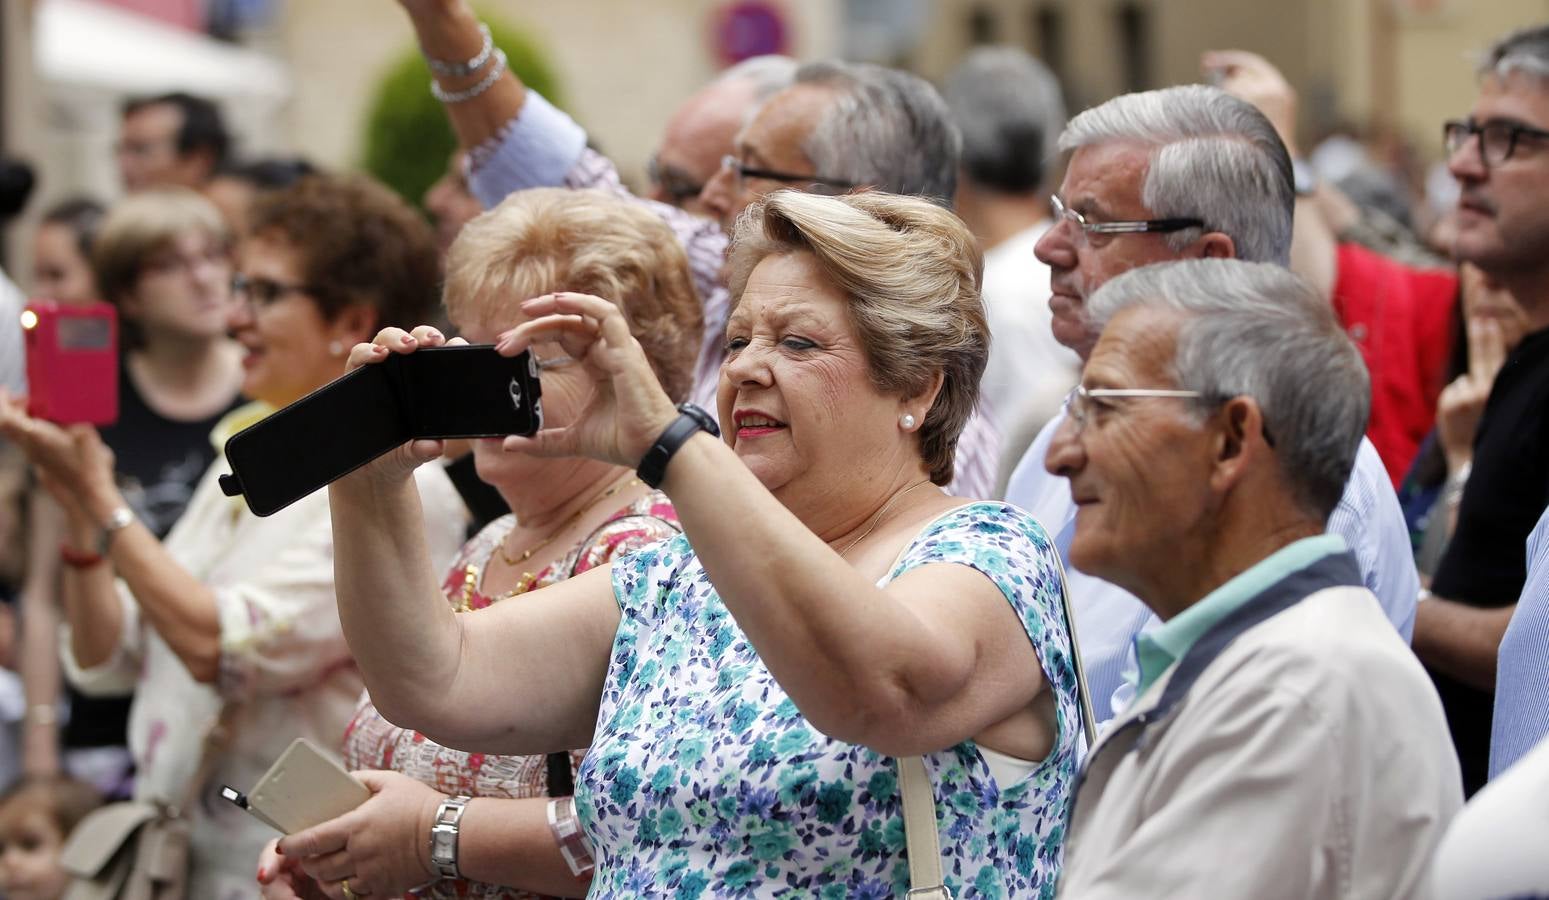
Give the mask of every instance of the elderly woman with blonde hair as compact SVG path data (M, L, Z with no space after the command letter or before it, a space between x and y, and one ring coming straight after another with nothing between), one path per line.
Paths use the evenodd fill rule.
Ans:
M923 200L872 193L827 198L783 191L758 202L739 224L730 263L734 298L718 395L723 441L702 409L672 403L632 333L627 307L575 292L536 297L520 305L525 321L500 338L503 352L565 353L589 382L579 412L529 438L507 438L506 449L535 456L579 457L633 469L673 500L684 534L476 616L456 616L440 602L418 529L409 473L440 450L434 443L411 443L333 486L340 610L350 644L382 713L451 745L490 752L539 753L591 743L577 777L575 807L597 859L591 896L894 896L910 889L912 864L939 862L952 892L1034 897L1052 890L1079 741L1075 682L1055 551L1039 524L1013 506L947 497L957 437L974 405L989 343L973 237L950 213ZM393 886L355 861L354 836L322 827L281 841L286 854L331 854L323 878L349 879L354 896ZM476 838L498 814L495 803L474 799L461 812L461 841L446 861L468 876L486 878L512 850ZM898 758L922 756L937 815L905 829ZM385 330L359 359L412 350L432 334ZM909 859L904 834L935 824L940 860ZM424 837L443 812L427 800L419 812ZM422 849L420 874L435 874Z
M672 398L688 396L701 337L699 302L684 253L668 227L649 211L601 192L540 189L516 193L465 226L448 250L445 301L448 315L465 339L485 343L525 320L521 300L564 288L615 298L653 372ZM350 832L352 884L362 884L369 871L385 873L369 889L377 895L400 894L427 881L418 855L427 836L418 814L460 796L479 799L483 820L467 822L468 838L528 851L504 855L502 870L477 873L478 881L450 877L423 888L419 897L513 898L584 893L588 874L581 856L568 860L547 822L575 832L570 796L581 751L505 756L452 749L383 717L366 694L345 734L345 762L360 773L376 796L336 826ZM475 469L514 512L489 524L465 546L441 582L445 603L458 612L481 610L564 580L680 532L669 500L621 466L580 457L549 457L503 450L499 439L474 442ZM545 422L562 426L577 418L591 386L582 366L553 345L534 347L543 380ZM341 883L317 884L306 871L327 871L330 861L296 853L281 857L271 848L260 861L259 879L268 898L293 897L313 889L348 896ZM357 361L380 362L383 352ZM540 840L522 844L530 832Z

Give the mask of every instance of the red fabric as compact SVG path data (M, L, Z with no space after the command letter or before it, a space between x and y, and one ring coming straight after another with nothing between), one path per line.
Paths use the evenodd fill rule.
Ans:
M1332 303L1337 316L1358 347L1369 370L1372 383L1372 409L1367 433L1397 487L1432 425L1452 342L1453 314L1459 280L1451 270L1411 268L1357 244L1342 243L1338 251L1338 271Z

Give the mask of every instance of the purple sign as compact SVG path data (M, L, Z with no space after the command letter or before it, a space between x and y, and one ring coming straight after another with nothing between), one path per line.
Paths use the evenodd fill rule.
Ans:
M777 4L768 0L738 0L722 7L715 12L712 27L712 36L716 54L724 65L731 65L752 57L769 54L785 54L788 50L788 28L785 15Z

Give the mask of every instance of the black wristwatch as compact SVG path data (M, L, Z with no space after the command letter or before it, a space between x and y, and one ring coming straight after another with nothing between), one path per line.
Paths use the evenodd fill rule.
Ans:
M685 402L677 406L680 415L669 425L646 453L637 467L638 478L652 488L657 488L664 477L666 468L671 458L684 443L697 432L702 430L716 437L720 437L720 429L708 412L694 404Z

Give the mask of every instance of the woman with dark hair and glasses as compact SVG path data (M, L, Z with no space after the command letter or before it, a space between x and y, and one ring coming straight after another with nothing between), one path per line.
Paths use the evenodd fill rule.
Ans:
M135 690L128 737L137 770L134 796L182 808L192 830L189 896L225 900L253 896L251 862L273 831L215 795L221 783L252 785L298 735L326 747L339 741L363 685L342 637L334 596L332 538L327 494L321 491L267 518L254 517L239 500L223 496L217 478L228 470L222 458L206 468L181 518L163 542L115 483L115 455L89 426L64 428L29 417L20 401L0 401L0 434L20 445L67 516L62 549L66 671L84 693ZM414 210L381 185L359 178L313 176L257 200L233 279L222 242L178 244L149 258L145 276L197 285L165 314L234 334L241 350L227 349L244 394L255 402L226 415L206 438L213 447L274 409L295 401L343 373L346 352L383 326L421 321L436 300L437 260L431 229ZM428 466L418 480L431 555L444 563L461 542L464 510L440 466ZM200 766L210 735L213 766ZM143 337L162 319L144 318Z

